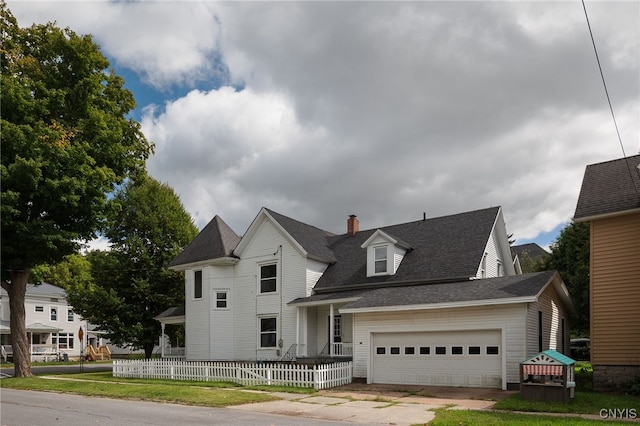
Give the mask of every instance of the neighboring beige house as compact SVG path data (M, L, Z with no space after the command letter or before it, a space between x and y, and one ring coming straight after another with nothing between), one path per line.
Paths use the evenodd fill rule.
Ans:
M513 265L501 207L484 209L360 231L357 217L348 217L346 233L337 235L263 208L241 238L216 216L169 266L185 273L185 309L175 314L165 313L157 318L162 324L185 323L187 360L221 360L244 361L293 359L304 362L337 359L353 359L354 376L375 383L511 388L519 385L519 363L536 353L550 348L569 354L569 315L574 309L565 285L556 271L519 275Z
M586 169L574 218L576 222L590 222L590 312L591 362L594 369L594 386L600 390L625 387L640 375L640 154L630 157L589 165Z

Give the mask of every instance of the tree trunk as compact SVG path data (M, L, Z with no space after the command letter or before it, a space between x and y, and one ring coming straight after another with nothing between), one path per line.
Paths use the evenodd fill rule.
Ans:
M154 346L153 343L146 343L144 346L145 357L146 359L150 359L152 356Z
M11 283L3 282L2 285L7 292L9 297L10 315L10 326L13 351L14 373L15 377L28 377L32 376L31 370L30 345L26 329L25 299L27 283L30 275L30 268L25 270L11 271Z

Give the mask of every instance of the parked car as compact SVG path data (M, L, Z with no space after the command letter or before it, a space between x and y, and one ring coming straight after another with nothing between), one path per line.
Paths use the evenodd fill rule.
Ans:
M570 350L571 358L578 361L590 361L590 338L577 338L570 340Z

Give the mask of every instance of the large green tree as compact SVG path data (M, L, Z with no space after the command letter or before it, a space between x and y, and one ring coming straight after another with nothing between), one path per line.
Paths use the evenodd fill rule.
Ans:
M109 63L89 35L81 36L68 29L60 29L53 23L22 28L3 1L0 5L1 61L1 78L0 85L2 104L1 125L2 131L0 177L2 181L1 194L1 256L2 286L10 296L10 320L16 377L31 376L30 355L25 323L24 298L32 267L44 263L53 263L78 250L80 241L92 239L104 220L108 194L128 177L144 171L145 162L153 148L140 131L140 125L126 116L135 106L133 95L123 87L124 81L112 71L108 71Z
M98 326L114 344L129 344L137 348L143 348L148 359L151 355L154 345L161 333L160 324L153 318L169 307L182 305L184 301L184 283L182 274L168 269L167 266L197 234L198 230L171 187L147 176L136 181L130 181L119 190L111 201L113 213L104 234L111 243L111 251L90 253L87 258L91 264L92 283L82 279L83 266L76 268L79 272L68 289L68 301L83 318ZM64 279L66 267L58 266L55 272ZM74 265L67 261L68 269L74 269Z
M589 335L590 322L589 299L589 290L590 224L583 222L572 222L563 229L555 242L551 246L551 255L547 257L541 266L539 270L558 270L569 290L577 312L572 319L572 334L581 336Z

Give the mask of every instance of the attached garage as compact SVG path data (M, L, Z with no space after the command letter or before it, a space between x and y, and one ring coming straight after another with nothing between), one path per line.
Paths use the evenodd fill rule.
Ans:
M502 388L502 331L498 329L493 330L474 330L435 332L372 333L371 367L373 383L404 384L440 386L457 386Z

